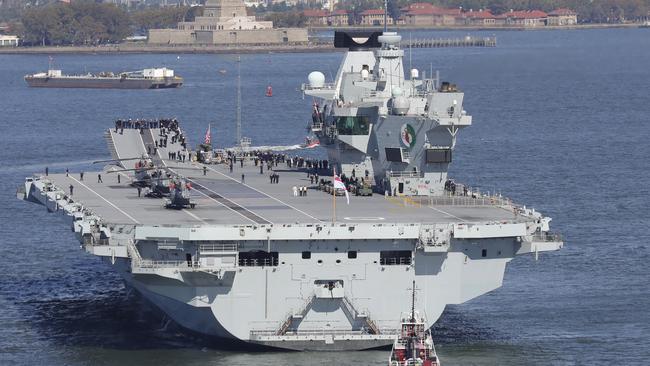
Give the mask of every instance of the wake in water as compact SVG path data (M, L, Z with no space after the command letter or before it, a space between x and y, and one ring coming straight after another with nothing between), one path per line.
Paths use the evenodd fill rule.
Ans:
M98 158L94 158L96 159L71 161L51 163L42 163L30 164L15 166L4 166L0 165L0 173L8 173L28 171L30 174L36 171L43 171L47 166L51 171L54 169L76 168L81 166L85 166L92 165L93 161L100 159Z

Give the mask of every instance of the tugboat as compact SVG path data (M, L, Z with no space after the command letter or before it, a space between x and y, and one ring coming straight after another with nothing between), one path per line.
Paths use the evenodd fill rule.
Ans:
M415 280L413 283L413 295L411 312L402 317L400 331L397 338L394 343L389 359L388 366L440 366L440 362L436 352L430 329L427 329L425 318L415 311Z

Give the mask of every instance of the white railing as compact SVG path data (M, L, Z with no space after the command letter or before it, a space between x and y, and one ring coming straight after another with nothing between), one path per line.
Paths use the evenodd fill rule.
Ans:
M159 268L199 268L199 262L195 261L169 261L147 260L141 260L137 263L137 267L142 268L158 269Z
M199 252L203 253L208 252L234 252L238 251L238 246L236 243L220 244L222 243L218 244L201 244L199 247Z
M330 90L335 89L336 85L336 83L325 83L320 87L314 87L309 84L302 84L301 89L302 91L311 90Z
M455 195L448 191L448 194L441 196L428 196L428 202L429 206L445 205L456 206L506 206L510 207L514 205L510 199L502 196L480 195L468 193L468 195Z
M562 242L563 240L562 236L560 233L556 232L538 232L540 233L535 233L533 236L533 241L536 242Z
M421 176L420 172L414 171L399 171L395 172L391 171L387 173L390 178L394 177L415 178L420 178ZM408 154L402 156L409 158L411 156L407 153Z
M360 330L333 330L324 328L320 330L315 329L311 330L305 330L287 329L285 335L310 336L336 335L341 336L353 336L357 335L370 336L390 336L398 334L399 331L393 329L387 330L383 330L378 334L370 334L366 331ZM282 335L278 335L276 331L272 330L250 330L251 339L255 336L284 336Z

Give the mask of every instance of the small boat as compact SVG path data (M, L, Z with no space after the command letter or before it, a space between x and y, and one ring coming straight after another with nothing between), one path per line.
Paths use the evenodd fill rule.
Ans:
M264 94L268 97L272 97L273 95L272 86L270 85L268 85L266 90L266 94Z
M436 352L430 330L426 325L426 319L415 310L415 281L413 285L414 292L412 308L410 313L402 316L401 321L401 327L397 338L394 342L392 350L389 359L388 366L440 366L440 362Z
M301 145L301 148L304 148L309 149L314 148L320 146L320 142L318 138L307 137L306 136L305 143Z
M649 21L645 21L640 27L641 28L650 28L650 19Z
M224 75L228 72L227 71L226 69L219 69L218 72L219 74Z

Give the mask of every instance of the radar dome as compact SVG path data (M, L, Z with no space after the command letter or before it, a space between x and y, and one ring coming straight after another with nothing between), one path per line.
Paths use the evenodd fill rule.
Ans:
M362 79L368 79L369 75L369 71L366 69L362 69L361 74Z
M310 87L315 88L321 88L324 86L325 82L325 75L321 72L317 71L313 71L308 75L308 79Z
M392 100L392 106L393 114L399 115L403 115L407 114L410 107L410 101L406 97L399 95L401 96L394 97Z
M403 95L403 92L401 88L399 87L395 87L393 88L392 89L392 97L395 98L399 97Z
M411 70L411 79L415 79L419 78L419 70L414 68L414 69Z

